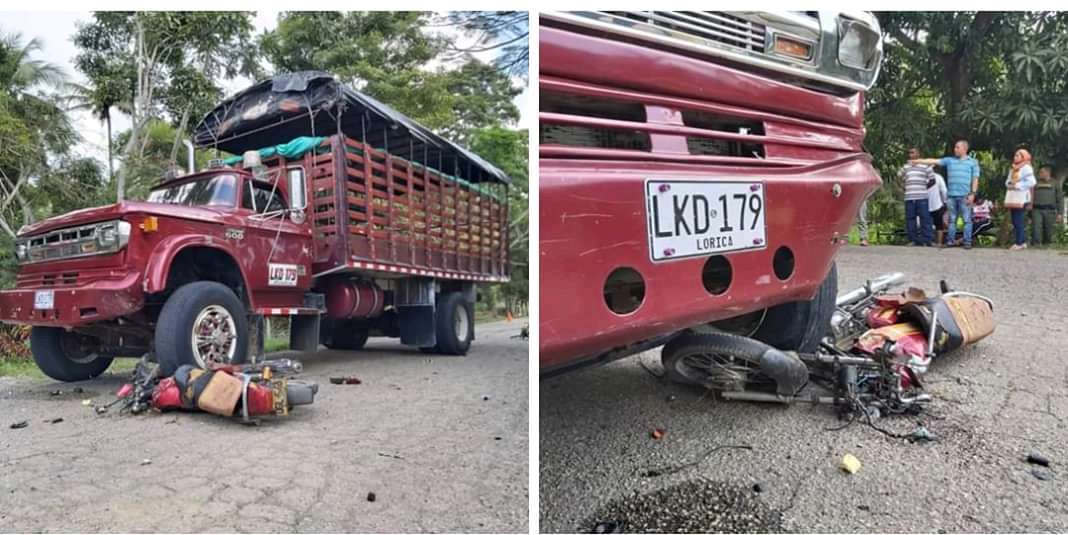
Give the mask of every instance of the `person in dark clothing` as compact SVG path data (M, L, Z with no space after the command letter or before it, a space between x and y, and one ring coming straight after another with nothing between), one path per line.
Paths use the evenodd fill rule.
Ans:
M1064 223L1064 203L1061 183L1052 177L1052 167L1044 164L1039 170L1037 182L1033 190L1032 217L1032 245L1042 245L1052 243L1055 226Z

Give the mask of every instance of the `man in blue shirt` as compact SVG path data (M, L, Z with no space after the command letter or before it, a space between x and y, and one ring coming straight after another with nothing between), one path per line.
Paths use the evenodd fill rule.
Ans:
M954 144L954 155L941 158L910 160L911 164L934 165L941 165L946 169L947 193L947 208L949 219L948 238L943 246L952 247L956 245L957 220L958 214L964 219L964 230L963 243L965 249L971 249L971 245L973 225L971 208L978 188L978 181L980 174L980 166L974 158L968 155L969 145L968 141L961 139Z

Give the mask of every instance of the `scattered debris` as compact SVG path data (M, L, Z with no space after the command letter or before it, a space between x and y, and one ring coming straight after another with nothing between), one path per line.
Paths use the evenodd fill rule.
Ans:
M62 390L54 390L50 392L49 395L53 397L58 396L63 394Z
M667 402L673 402L677 400L677 396L675 395L668 395L666 399Z
M59 418L55 418L48 420L46 420L47 423L54 424L63 422L65 420L61 417L57 417Z
M83 393L84 391L85 390L81 387L75 387L73 390L74 393L79 394Z
M29 423L26 419L21 421L17 422L10 425L11 430L12 429L20 429L28 427Z
M381 452L376 453L380 456L385 457L401 460L405 460L405 458L401 456L393 454L391 454L385 453Z
M495 441L499 441L502 440L502 437L498 436L494 436L496 437L493 437Z
M857 508L858 509L862 511L866 511L866 512L870 511L870 506L865 504L860 504L862 505L858 505Z
M376 500L376 494L373 492L369 492L367 495L367 501L370 502L375 502Z
M643 494L634 493L612 501L594 513L590 520L577 527L579 532L610 533L783 533L782 514L771 509L765 501L752 493L749 486L702 479L696 479Z
M352 376L348 376L344 377L332 377L329 379L331 384L342 384L357 385L362 384L362 380L356 377Z
M939 440L936 434L930 432L926 427L921 425L909 435L910 442L933 442Z
M594 528L593 533L600 534L619 533L618 524L611 522L599 522Z
M488 401L490 400L490 396L486 395L483 395L482 397L482 401Z
M92 399L85 399L83 400L82 401L82 405L85 406L91 406L93 403Z
M140 464L142 466L149 465L152 463L151 459L146 459L143 459Z
M1033 476L1040 480L1046 481L1053 479L1053 474L1047 469L1037 467L1033 468L1031 472Z
M1026 461L1031 464L1035 464L1040 466L1047 467L1051 464L1048 458L1037 452L1032 452L1027 456Z
M845 454L839 463L839 467L844 471L850 474L854 474L860 470L862 466L860 460L851 454Z
M651 433L651 437L655 440L659 440L667 433L662 429L656 428L658 429L654 429Z
M753 483L752 488L753 492L757 493L761 493L765 490L764 487L761 483Z
M696 466L705 460L715 452L722 449L738 449L753 450L752 446L748 445L718 445L707 450L695 460L675 466L658 468L647 470L640 474L644 477L658 477L663 475L667 475L679 472L688 468Z

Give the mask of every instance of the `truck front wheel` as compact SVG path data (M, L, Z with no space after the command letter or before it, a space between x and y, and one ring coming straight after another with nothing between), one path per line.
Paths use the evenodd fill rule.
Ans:
M113 358L100 356L98 352L99 343L95 339L55 327L38 327L32 327L30 336L31 350L36 363L43 373L52 378L60 381L71 382L86 380L99 376L110 366Z
M436 352L449 355L465 355L469 348L474 337L474 318L472 307L459 292L450 292L442 295L437 304L435 318L436 340L437 338Z
M168 298L161 311L155 332L155 348L162 376L170 376L180 365L189 364L205 369L210 361L220 364L243 364L247 358L249 332L245 308L231 289L217 282L201 281L188 284L179 288Z
M837 265L832 264L830 271L812 300L787 303L769 308L760 327L752 337L781 350L790 350L809 353L816 351L822 338L830 332L830 320L836 306L837 284Z

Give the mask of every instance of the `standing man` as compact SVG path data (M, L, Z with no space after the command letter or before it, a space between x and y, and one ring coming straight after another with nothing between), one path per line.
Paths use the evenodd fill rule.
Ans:
M939 173L934 173L935 183L929 186L928 191L928 209L934 224L935 234L935 244L939 246L943 246L946 227L945 219L947 192L947 187L944 179Z
M940 165L946 168L947 184L947 202L949 218L948 236L944 247L951 247L956 246L957 220L958 214L964 219L964 230L963 243L965 249L972 249L972 234L973 226L971 209L978 186L978 180L980 176L980 168L978 162L968 154L969 144L967 140L961 139L954 144L954 156L949 156L938 159L919 159L909 162L927 165Z
M910 245L925 246L931 246L933 238L933 228L928 199L928 184L935 182L935 176L931 166L914 163L908 163L900 169L898 176L903 183L905 200L906 231ZM908 158L910 162L918 160L920 156L919 148L909 148Z
M1062 190L1062 185L1052 177L1052 169L1050 165L1043 165L1039 170L1038 179L1033 191L1032 216L1032 245L1051 244L1053 237L1055 224L1061 224L1064 219L1064 206Z

